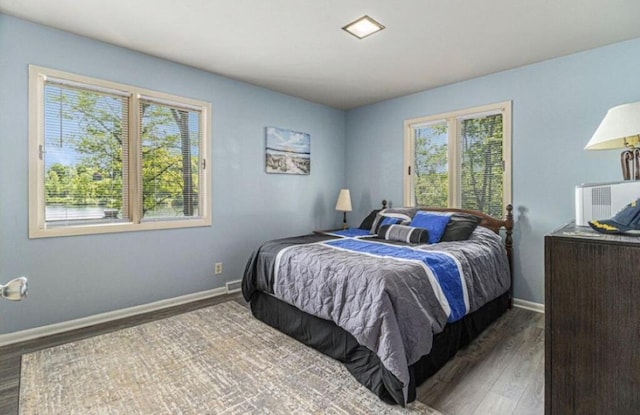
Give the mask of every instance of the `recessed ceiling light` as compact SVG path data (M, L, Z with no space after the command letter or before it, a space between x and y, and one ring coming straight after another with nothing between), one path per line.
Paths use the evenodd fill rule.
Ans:
M369 16L366 15L341 28L359 39L362 39L385 28L384 26Z

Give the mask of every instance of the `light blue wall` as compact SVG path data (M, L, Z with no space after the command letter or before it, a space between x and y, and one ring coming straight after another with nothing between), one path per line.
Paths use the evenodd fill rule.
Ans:
M509 100L513 100L513 201L515 217L515 298L544 303L544 235L574 217L574 186L581 183L621 180L618 151L591 152L582 150L609 108L616 105L640 100L640 38L471 80L352 110L347 113L347 185L351 189L354 202L355 216L362 216L384 198L389 199L396 206L402 206L403 120Z
M350 224L358 221L384 198L398 206L402 204L402 126L405 119L507 100L513 100L513 201L516 217L515 297L536 302L544 302L543 235L573 217L573 189L578 183L617 180L620 176L617 151L587 152L582 149L609 107L640 100L640 39L519 68L345 112L273 92L171 62L44 27L0 14L0 282L22 274L30 277L29 299L20 303L0 301L0 334L7 333L218 287L231 280L240 280L247 256L264 240L337 225L342 219L333 209L338 189L346 184L351 190L354 211L349 216ZM29 240L27 236L27 64L34 64L209 101L213 108L213 227ZM264 129L270 125L311 133L312 171L310 176L268 175L264 173ZM223 261L225 272L220 278L213 277L213 263Z
M21 302L0 301L0 333L7 333L219 287L227 281L240 279L250 252L265 240L338 225L341 219L334 206L338 191L344 184L345 112L291 97L128 50L41 26L0 14L0 281L5 282L17 275L28 275L30 287L28 300ZM213 104L213 227L29 240L27 207L28 63L208 101ZM312 162L310 176L276 175L264 173L264 129L268 125L310 133ZM213 277L213 266L219 261L224 263L224 275Z

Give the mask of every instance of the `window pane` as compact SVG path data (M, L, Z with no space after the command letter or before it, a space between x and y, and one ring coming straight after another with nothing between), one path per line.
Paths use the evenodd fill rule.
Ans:
M201 170L199 161L201 150L200 111L182 109L148 101L142 101L140 106L141 118L142 201L142 216L147 220L172 218L199 217L199 191Z
M48 225L64 225L70 221L98 223L128 220L127 193L123 178L125 168L128 131L127 126L128 100L120 96L52 83L44 83L44 145L43 152L45 175L45 220Z
M431 124L413 127L415 158L413 175L415 200L415 206L448 207L448 180L447 125L446 121Z
M501 114L494 114L459 120L459 145L461 160L461 166L458 171L460 176L461 208L478 210L496 217L501 217L503 213L503 125Z

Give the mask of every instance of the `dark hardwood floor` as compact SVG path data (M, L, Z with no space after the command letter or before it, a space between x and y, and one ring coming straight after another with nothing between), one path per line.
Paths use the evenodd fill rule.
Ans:
M443 415L528 414L543 414L544 407L544 315L514 307L484 332L471 344L460 352L437 373L418 388L418 400L440 411ZM0 347L0 415L18 414L21 362L23 354L109 332L186 312L231 300L247 305L239 293L212 298L102 324L8 346Z
M455 357L433 376L423 383L417 390L418 400L447 415L540 415L544 413L544 314L514 307L488 328L468 346L457 353Z

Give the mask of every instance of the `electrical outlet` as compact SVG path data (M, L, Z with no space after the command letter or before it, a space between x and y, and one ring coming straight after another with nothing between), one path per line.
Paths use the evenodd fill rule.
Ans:
M222 274L223 270L223 266L222 262L219 262L215 263L214 273L217 274Z

